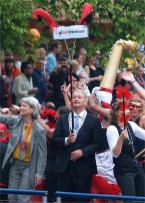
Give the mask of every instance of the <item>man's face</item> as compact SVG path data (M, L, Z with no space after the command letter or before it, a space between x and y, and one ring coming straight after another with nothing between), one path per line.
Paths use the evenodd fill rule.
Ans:
M60 44L56 47L58 48L54 48L56 49L56 53L59 54L60 54L60 53L62 50L62 45Z
M36 62L36 66L35 67L39 72L43 72L44 68L44 61L42 60L40 60Z
M73 93L72 101L73 107L76 108L84 109L86 107L87 103L87 101L84 94L82 92L76 91Z
M68 66L68 60L66 60L62 61L64 60L60 61L61 66L63 71L66 71Z
M25 70L24 71L25 75L28 76L32 75L32 69L33 71L32 66L31 64L28 64Z

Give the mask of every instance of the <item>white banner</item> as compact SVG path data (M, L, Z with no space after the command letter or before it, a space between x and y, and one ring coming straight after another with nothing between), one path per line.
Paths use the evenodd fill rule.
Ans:
M54 27L53 36L54 40L72 39L72 38L76 39L77 38L88 38L88 27L85 25L75 25L71 26L64 26Z

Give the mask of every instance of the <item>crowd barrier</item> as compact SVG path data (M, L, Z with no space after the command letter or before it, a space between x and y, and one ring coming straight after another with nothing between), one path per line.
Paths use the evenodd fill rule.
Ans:
M84 198L95 199L110 200L117 200L128 201L128 200L132 202L140 202L145 203L145 197L129 196L112 195L106 195L98 194L82 193L77 193L67 192L63 192L57 191L56 194L57 199L57 203L61 203L62 202L61 199L63 197L71 197Z
M47 199L48 191L36 190L23 190L9 189L0 188L0 194L18 194L25 195L23 194L28 195L38 195L42 196L42 201L43 203L47 203Z
M80 193L66 192L56 191L56 195L57 201L55 202L60 203L62 202L62 197L71 197L95 199L110 200L118 200L127 201L136 202L140 202L144 203L145 201L145 197L135 196L128 196L112 195L96 194L84 193ZM22 190L6 189L0 188L0 194L10 194L33 195L41 195L43 198L42 203L47 203L47 201L48 191L36 190Z

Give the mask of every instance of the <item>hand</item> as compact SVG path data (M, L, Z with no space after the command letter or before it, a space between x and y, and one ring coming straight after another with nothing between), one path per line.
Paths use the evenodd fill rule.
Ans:
M67 143L70 144L74 143L75 141L75 137L74 133L73 133L69 135L67 139Z
M71 155L71 160L74 160L75 161L83 156L83 154L82 150L76 150L72 152Z
M46 134L47 138L51 139L53 136L54 130L56 129L48 129L50 130L46 132Z
M9 108L3 108L1 111L2 114L10 115L11 113Z
M98 81L102 81L103 76L99 75L97 78Z
M43 180L44 179L40 178L35 177L35 186L37 186L41 184Z
M30 89L28 92L28 94L37 94L39 90L37 89L39 88L32 88L34 89Z
M126 129L122 131L120 135L120 139L124 140L127 139L128 139L128 134L127 129Z
M20 111L20 107L16 105L12 104L12 107L10 109L13 115L14 114L18 114Z
M67 93L68 89L65 82L64 83L61 87L61 92L63 93Z

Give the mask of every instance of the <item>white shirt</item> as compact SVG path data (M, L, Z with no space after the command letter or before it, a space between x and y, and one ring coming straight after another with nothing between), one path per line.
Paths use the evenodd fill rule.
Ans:
M119 134L117 128L113 125L112 125L108 127L107 130L107 139L110 150L115 158L116 157L117 157L112 151L112 150L115 146L117 143L119 136ZM129 121L129 122L136 137L137 137L145 141L145 130L141 128L135 123L131 121Z
M74 114L74 117L79 115L79 130L81 128L87 115L87 111L85 109L79 114L75 114L77 113L73 112ZM68 117L69 127L69 128L71 134L72 126L72 112L71 112L70 112ZM67 140L68 137L66 137L65 140L65 145L68 145ZM79 132L74 132L76 135L77 137L77 133Z

